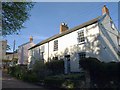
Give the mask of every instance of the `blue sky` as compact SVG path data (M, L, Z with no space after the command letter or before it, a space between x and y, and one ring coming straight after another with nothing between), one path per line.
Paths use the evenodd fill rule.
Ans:
M18 46L29 41L29 37L32 36L35 44L38 43L43 40L49 37L59 33L59 31L60 23L64 22L68 24L69 28L74 28L74 27L92 19L102 15L102 9L103 5L105 5L109 8L110 14L110 15L112 18L117 27L118 27L118 3L108 2L109 3L101 2L95 2L97 3L89 2L60 2L56 3L50 2L37 2L34 7L31 11L30 13L31 15L30 19L25 22L24 25L27 28L21 29L20 34L21 35L10 35L4 38L5 40L6 38L8 42L8 46L9 44L12 52L13 42L15 39L16 43L16 48L17 50Z

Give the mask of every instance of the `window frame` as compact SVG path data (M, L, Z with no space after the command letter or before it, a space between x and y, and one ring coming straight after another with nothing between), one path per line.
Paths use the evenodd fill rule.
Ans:
M80 60L86 58L86 52L80 52L80 53L78 53L79 56L78 56ZM80 56L82 56L82 58ZM81 54L81 55L80 55Z
M43 44L41 47L41 51L39 52L45 52L45 46Z
M58 51L58 40L54 40L54 44L53 51Z
M78 55L79 61L82 59L87 58L86 57L86 52L79 52ZM80 59L80 54L84 54L84 57L84 58L83 57L81 58ZM79 64L79 68L81 68L80 63Z
M79 44L85 43L85 39L84 30L81 30L77 32L77 40Z

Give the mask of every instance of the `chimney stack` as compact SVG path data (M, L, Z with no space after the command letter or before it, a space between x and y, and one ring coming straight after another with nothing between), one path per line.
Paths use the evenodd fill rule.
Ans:
M30 43L31 42L33 41L33 37L31 35L29 39L30 39Z
M109 15L109 10L106 6L105 4L102 9L102 15L106 14Z
M60 33L62 33L68 30L68 28L67 24L65 24L64 22L60 24Z

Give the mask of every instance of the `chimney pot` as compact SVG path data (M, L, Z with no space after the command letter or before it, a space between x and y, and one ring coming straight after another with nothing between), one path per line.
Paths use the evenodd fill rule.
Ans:
M109 10L106 6L105 4L102 9L102 15L107 14L109 15Z
M33 37L31 35L30 37L30 42L32 42L33 41Z

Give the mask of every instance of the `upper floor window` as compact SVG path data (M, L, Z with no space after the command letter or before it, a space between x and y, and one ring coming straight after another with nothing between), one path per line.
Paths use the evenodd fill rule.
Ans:
M44 52L45 50L45 46L43 44L41 47L41 52Z
M84 33L83 29L82 31L79 31L78 33L78 37L77 40L78 38L78 43L86 41L85 40Z
M54 43L54 51L57 51L58 49L58 40L55 40Z

